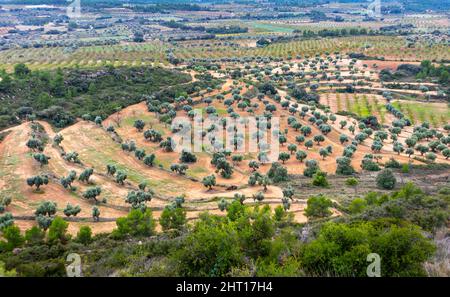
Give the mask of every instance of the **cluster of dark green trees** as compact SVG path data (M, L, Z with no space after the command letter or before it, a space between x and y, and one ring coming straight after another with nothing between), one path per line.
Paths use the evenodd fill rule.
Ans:
M150 94L159 90L164 87L186 83L190 81L190 76L176 71L158 68L140 67L124 67L116 68L112 66L101 67L97 69L65 68L54 71L32 71L24 64L17 64L14 68L14 72L10 74L4 71L0 71L0 95L4 99L0 108L0 129L17 123L31 116L46 120L57 127L64 127L73 123L76 118L89 113L94 119L97 115L105 118L119 109L144 100L142 94Z
M404 78L410 78L412 77L417 79L426 81L435 80L442 85L447 86L450 82L450 66L443 64L438 65L440 66L435 66L432 61L428 60L423 60L420 65L404 64L398 66L397 71L392 71L388 69L384 69L380 71L380 76L383 81L389 81L398 80ZM421 86L423 91L426 91L425 86ZM397 87L393 85L391 86Z
M200 32L205 32L211 34L228 34L247 33L248 31L248 27L232 26L206 27L202 26L194 26L186 25L186 24L182 22L177 22L172 20L170 21L164 21L159 23L163 26L176 29L195 31ZM210 37L214 39L214 35Z
M442 64L437 67L433 65L431 61L427 60L421 62L421 69L419 73L418 73L416 77L420 79L436 78L440 81L439 82L446 85L450 83L450 66Z
M302 34L305 37L315 37L319 36L324 37L342 37L347 36L368 35L373 35L377 33L372 30L368 30L365 28L357 29L359 28L354 28L348 29L344 28L342 29L334 29L336 30L328 29L323 29L316 32L309 30L304 30Z

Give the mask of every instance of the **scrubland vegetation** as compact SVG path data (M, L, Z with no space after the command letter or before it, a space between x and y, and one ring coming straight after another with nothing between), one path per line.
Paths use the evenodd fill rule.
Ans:
M125 217L117 220L115 229L109 234L92 235L91 227L83 226L74 237L67 233L68 223L58 217L53 220L47 232L33 226L22 235L17 227L12 224L2 228L5 240L0 245L3 270L22 276L63 276L65 272L64 260L67 253L72 252L80 253L84 262L84 276L114 275L129 276L366 276L366 255L372 252L378 253L383 261L382 270L383 276L425 276L433 268L432 257L438 247L430 238L447 223L448 216L449 190L443 188L437 195L428 196L411 182L392 194L370 193L340 208L346 216L324 221L330 206L325 203L308 203L311 223L307 225L294 223L292 215L280 206L272 210L267 205L245 206L237 199L227 205L224 217L205 213L195 222L187 223L185 210L182 204L167 206L159 220L164 231L155 231L156 220L150 211L133 210ZM448 273L448 271L433 271L439 273Z

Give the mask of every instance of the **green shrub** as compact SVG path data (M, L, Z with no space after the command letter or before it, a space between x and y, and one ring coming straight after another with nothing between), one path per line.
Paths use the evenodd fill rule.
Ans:
M328 187L329 185L329 183L327 179L327 173L320 171L319 171L315 173L313 177L312 183L314 186L323 187Z
M36 245L42 244L44 243L45 235L46 234L44 230L41 229L37 226L33 226L33 227L25 231L25 238L27 245L31 246Z
M322 218L330 216L332 213L329 209L332 205L332 201L328 198L322 195L317 195L319 196L314 196L308 199L307 203L307 207L305 210L305 215L309 218Z
M277 183L290 180L289 179L288 176L288 172L286 168L279 163L278 162L274 162L268 172L267 175L274 183Z
M206 218L198 222L195 226L193 231L186 237L183 247L174 252L172 257L178 265L178 270L181 276L201 276L205 277L218 276L224 276L230 271L232 267L238 266L243 262L244 258L240 247L238 234L235 228L232 224L227 224L220 220Z
M400 227L395 225L385 226L385 222L367 222L350 225L334 223L328 223L323 226L317 238L306 245L301 257L302 266L309 275L352 276L367 277L367 255L376 252L381 258L381 276L425 276L423 263L430 258L435 249L432 243L424 237L418 228L410 224Z
M92 242L92 231L90 227L88 226L81 226L78 233L77 234L76 241L82 244L86 245Z
M7 271L3 262L0 262L0 277L15 277L17 274L15 270L13 270Z
M166 206L161 214L159 221L163 231L165 231L173 229L179 230L183 229L187 221L186 217L186 213L185 209L181 207L177 207L172 205L167 205L169 206Z
M15 225L10 225L2 230L2 237L7 241L0 241L0 251L11 251L15 248L20 247L24 244L25 240L23 236L21 235L19 227Z
M376 182L378 187L384 189L390 190L394 188L396 183L396 179L392 171L388 169L386 169L382 171L377 175Z
M361 212L367 207L367 202L365 199L357 198L353 200L348 207L348 211L352 214L362 213Z
M56 217L52 222L49 228L48 235L48 241L53 244L57 242L66 243L70 238L68 234L67 233L68 223L60 217Z
M153 217L150 209L148 209L144 212L138 209L132 209L129 214L125 217L117 219L116 224L118 229L114 229L112 233L113 238L122 238L126 236L150 236L155 234L155 227L156 223Z
M385 163L385 168L393 168L398 169L402 167L400 163L393 158L390 158L388 162Z

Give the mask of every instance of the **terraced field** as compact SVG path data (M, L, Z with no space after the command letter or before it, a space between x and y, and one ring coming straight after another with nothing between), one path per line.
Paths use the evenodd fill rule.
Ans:
M241 161L232 161L232 155L225 158L232 166L232 176L222 176L212 162L214 156L208 136L203 139L203 151L194 153L198 161L189 164L184 175L171 171L172 165L181 165L180 152L166 152L159 143L145 140L144 131L139 131L134 127L137 120L143 121L146 128L159 132L162 138L173 137L173 126L162 121L164 114L159 111L149 111L150 99L121 110L100 122L79 120L75 124L57 131L64 138L59 146L51 143L56 133L48 123L40 122L47 140L43 153L50 157L48 164L38 165L26 143L31 137L33 123L27 122L10 129L10 133L0 144L1 176L0 195L14 196L11 211L24 228L33 223L33 213L39 203L46 200L57 201L59 214L68 203L81 206L82 210L79 217L73 220L70 231L75 231L81 223L90 224L96 232L110 231L114 226L114 221L127 213L131 206L124 199L130 191L138 189L138 185L144 182L155 193L149 205L158 219L163 208L179 196L184 196L188 219L195 220L203 210L220 213L218 201L231 201L236 193L245 194L245 204L255 203L257 195L262 191L264 198L263 203L274 207L282 204L283 186L268 184L266 190L263 184L249 185L249 180L254 172L249 163L258 159L258 153L244 149ZM333 177L339 164L335 161L343 155L351 142L358 143L349 163L358 172L362 172L362 161L376 154L376 163L382 166L392 158L403 164L450 163L441 150L423 156L417 148L411 156L405 152L407 141L414 133L413 126L406 126L397 133L395 139L386 137L380 149L374 149L374 145L379 141L372 130L358 124L356 119L341 112L348 112L362 118L374 115L382 125L380 129L390 134L396 117L386 109L387 100L380 92L393 90L383 88L378 77L379 68L372 65L362 66L363 62L330 55L323 59L307 58L270 62L253 61L246 64L228 63L229 70L201 70L215 77L223 77L226 83L217 89L200 90L187 110L183 110L187 104L172 103L162 109L170 109L179 117L187 117L191 107L204 114L211 111L221 117L231 116L241 119L267 113L280 120L279 132L286 138L280 147L280 161L289 175L298 177L306 189L311 188L310 180L301 177L307 167L306 160L315 160L319 169ZM450 118L449 107L442 103L395 100L391 103L416 125L428 122L440 133L447 133L444 129ZM136 61L147 52L163 54L163 47L144 45L124 45L120 48L107 50L101 47L79 49L77 55L84 53L86 62L101 57L117 58L126 47L129 61ZM321 104L329 108L321 109L309 102L294 100L290 85L292 81L309 92L313 91L313 85L317 81ZM64 189L60 180L74 170L78 176L87 168L92 168L94 172L89 182L74 181L75 190ZM310 190L296 194L290 209L298 222L305 222L304 209ZM156 154L154 163L151 167L136 157L135 151L125 151L121 144L132 142L147 155ZM49 183L38 190L26 186L26 179L36 175L49 175ZM294 53L287 50L288 44L278 44L254 51L264 55L274 55L274 50L283 55ZM86 190L94 186L101 186L101 192L98 203L82 197ZM107 173L107 165L113 166L127 176L123 184ZM261 82L270 82L278 94L260 93ZM81 164L65 161L63 153L77 152ZM93 206L98 206L101 213L101 222L93 222L90 214ZM343 92L344 87L357 81L364 83L353 93ZM215 175L216 183L210 190L202 184L202 179ZM246 143L255 142L255 138L247 129L244 121L245 129L242 136ZM302 52L306 47L314 47L315 41L303 41L294 51ZM260 163L257 171L262 175L268 174L272 165ZM244 71L240 79L231 79L232 70ZM432 140L425 138L417 141L417 146L428 146ZM325 43L342 41L321 40L323 48L336 46ZM307 156L300 161L296 156L297 151L303 151ZM323 78L316 73L319 69L331 79ZM301 131L301 127L309 127L309 133ZM359 136L367 132L366 138L359 140ZM203 56L210 57L211 52L205 51ZM425 96L417 91L420 101ZM189 70L193 78L198 72ZM330 130L322 131L325 123ZM340 194L336 194L336 202L340 199ZM339 215L339 211L334 210L334 215ZM224 143L231 140L224 137Z
M117 67L122 66L127 66L150 65L162 63L167 63L165 57L165 52L166 46L158 42L151 42L143 44L126 44L107 46L99 46L83 47L76 49L58 47L52 48L37 48L0 51L0 67L11 72L15 64L24 63L28 65L30 69L51 69L67 67L97 67L111 64Z
M414 124L419 123L428 122L437 128L447 124L450 120L450 108L448 104L442 103L434 103L432 102L424 104L424 103L408 101L404 100L397 100L392 103L395 107L404 113Z
M323 55L336 52L346 53L363 51L367 56L384 57L389 60L420 61L427 59L450 60L450 54L445 44L439 44L425 45L421 43L413 47L408 47L408 43L402 37L358 36L357 37L327 38L320 38L272 44L264 48L240 47L223 43L219 45L185 47L182 42L174 46L170 44L158 41L154 41L141 44L137 43L131 43L109 46L99 46L83 47L76 49L58 47L52 48L36 48L7 50L0 52L0 67L11 71L16 63L26 63L32 69L52 69L60 67L93 67L111 64L118 66L168 64L166 57L166 50L171 48L176 57L183 59L211 59L234 58L257 56L264 57L278 57L282 58L293 57L298 55L305 56ZM291 30L268 24L265 27L283 28L283 30ZM258 22L258 26L264 25ZM205 42L206 45L212 42Z

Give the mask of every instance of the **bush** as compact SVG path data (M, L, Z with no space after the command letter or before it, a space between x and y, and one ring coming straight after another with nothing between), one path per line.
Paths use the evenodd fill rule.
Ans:
M274 162L268 172L267 175L271 181L272 180L275 183L286 181L289 181L287 169L279 163L278 162Z
M90 227L88 226L81 226L78 233L77 234L76 241L82 244L86 245L92 242L92 231Z
M382 171L377 175L376 182L378 187L384 189L388 190L392 190L395 187L396 183L396 179L392 171L388 169L386 169Z
M314 186L323 187L328 187L329 185L329 183L327 179L327 173L321 171L317 171L313 176L313 180L312 183Z
M346 181L346 185L352 187L357 187L359 183L358 179L357 179L353 177L349 178Z
M351 165L351 159L347 157L340 157L336 159L337 166L336 170L336 174L341 175L351 175L355 173L355 171L353 167Z
M116 224L118 229L114 229L112 233L113 238L122 238L126 236L137 236L135 237L144 236L150 236L155 234L155 229L156 223L153 218L152 213L150 209L148 209L144 212L138 209L132 209L129 214L125 217L117 219Z
M449 219L448 206L447 197L444 193L443 197L437 196L428 196L418 187L411 183L408 183L399 190L389 195L382 195L372 192L366 195L365 199L370 207L365 210L359 217L364 220L371 220L384 217L392 217L396 219L407 220L419 226L425 230L432 232L439 228L445 226Z
M7 271L5 268L5 264L2 262L0 262L0 277L15 277L16 275L16 271L14 270Z
M1 231L5 228L9 226L13 225L14 221L14 219L11 213L6 213L2 215L0 215L0 231Z
M423 264L434 253L434 248L430 241L423 236L418 228L412 225L383 227L384 222L367 222L350 225L333 223L326 223L320 231L318 238L306 245L301 257L301 263L308 275L319 275L348 276L352 277L359 276L363 277L367 276L367 255L375 251L382 258L381 271L381 276L425 276Z
M222 223L220 219L208 218L208 217L197 222L192 233L189 233L184 242L183 247L177 250L172 256L177 264L179 273L183 276L198 276L202 277L221 276L225 276L232 268L240 265L244 260L240 245L238 234L232 224Z
M7 251L11 251L15 248L20 247L24 244L25 240L23 236L21 235L19 227L15 226L16 225L12 225L7 227L2 230L2 237L7 241L0 241L0 253L2 250Z
M367 206L367 202L365 199L359 198L357 198L353 200L348 207L348 211L352 214L354 214L361 213Z
M332 201L328 198L322 195L317 195L319 196L314 196L308 199L307 203L307 207L305 210L305 215L309 218L322 218L330 216L332 213L329 209L332 205Z
M398 169L402 167L400 163L396 160L394 158L390 158L388 162L386 162L385 167L386 168L393 168Z
M186 163L195 163L197 161L197 157L192 153L183 150L181 153L180 160L181 162Z
M48 239L49 243L55 244L57 242L66 243L69 239L70 238L67 234L67 229L69 224L61 218L60 217L56 217L52 222L49 228L48 235Z
M25 235L25 240L28 246L29 245L30 246L42 244L44 243L45 235L45 231L40 229L38 226L34 226L30 229L26 230Z
M381 169L378 164L370 159L366 158L365 157L362 161L361 166L362 169L369 171L377 171L381 170Z
M320 169L316 160L310 159L305 162L306 167L304 170L304 171L303 175L307 177L313 177L313 176L316 172L320 170Z
M186 216L186 211L182 207L178 207L171 205L167 205L164 209L159 220L161 226L163 231L172 230L170 229L182 230L184 227L187 221Z

